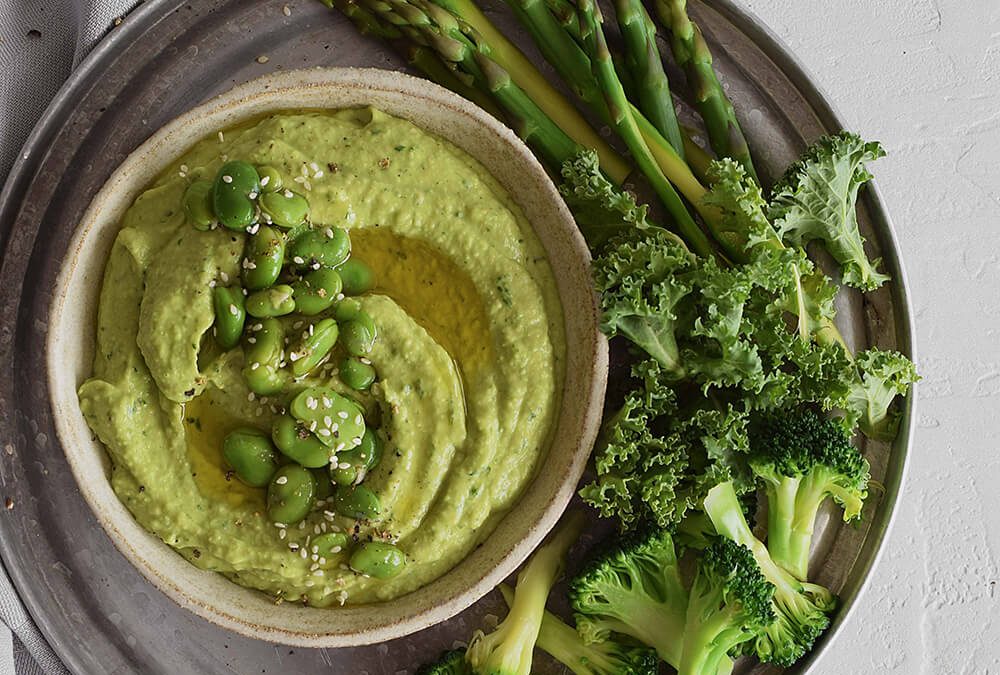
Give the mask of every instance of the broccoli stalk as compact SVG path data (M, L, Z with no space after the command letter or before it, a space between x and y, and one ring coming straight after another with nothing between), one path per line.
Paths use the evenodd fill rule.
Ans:
M847 522L860 517L870 476L869 465L840 424L823 418L810 410L785 412L768 417L757 434L751 435L751 469L764 484L769 504L768 550L773 560L800 579L807 579L810 548L816 516L822 504L830 497L844 509L843 519Z
M585 643L577 631L551 612L545 610L537 639L536 646L563 664L577 675L657 675L659 660L655 651L645 647L625 644L614 640L608 640L591 644ZM499 588L509 607L513 603L513 590L503 583Z
M705 510L719 534L750 549L763 575L775 588L772 606L778 619L765 628L754 640L754 651L760 660L785 667L792 665L810 649L815 640L829 625L829 615L836 606L836 599L829 590L819 585L800 581L773 560L764 544L754 536L744 517L738 496L731 482L722 482L711 489L704 501Z
M437 661L423 665L416 671L415 675L473 675L465 659L465 650L459 649L445 651Z
M586 642L601 642L614 632L627 635L655 648L661 658L676 667L680 662L687 601L687 592L682 582L673 540L668 531L651 528L634 534L592 561L570 584L570 602L576 614L577 629Z
M510 611L502 623L489 636L478 630L473 637L466 653L466 659L477 675L530 675L533 649L537 639L549 593L562 570L565 555L582 530L584 518L581 512L574 512L565 518L558 531L542 546L538 549L518 575L515 593Z
M754 638L776 619L773 607L774 586L762 574L753 555L749 549L728 539L712 536L712 541L702 554L698 570L691 588L687 610L682 657L678 671L680 675L717 675L721 665L728 662L730 654L737 653L740 646Z

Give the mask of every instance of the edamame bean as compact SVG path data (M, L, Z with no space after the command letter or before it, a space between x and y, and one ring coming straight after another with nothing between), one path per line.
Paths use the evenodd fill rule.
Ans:
M339 331L337 323L332 319L323 319L309 327L298 346L289 356L293 375L300 377L308 373L325 360L336 343Z
M337 533L329 532L313 537L311 542L313 547L317 547L315 553L320 557L330 557L346 550L349 541L347 535L343 533Z
M305 222L309 212L308 200L302 195L290 190L285 189L275 192L268 192L261 195L259 202L262 213L274 224L285 229L293 228Z
M245 245L242 275L245 287L252 291L264 289L273 285L279 276L284 259L285 245L284 238L274 229L265 225L259 225L257 231L249 237Z
M194 181L187 189L183 197L183 206L187 219L196 229L204 231L209 230L216 221L213 205L213 186L211 182L204 180Z
M351 257L336 269L341 276L343 283L343 292L347 295L359 295L367 292L375 286L375 278L374 271L365 262Z
M252 316L260 318L282 316L295 311L295 304L292 287L286 284L281 284L252 293L246 300L246 311Z
M339 369L339 377L346 385L356 390L361 391L367 390L375 380L376 376L376 372L373 366L353 357L347 357L341 361Z
M361 445L364 432L366 427L362 410L358 404L329 387L318 386L308 388L297 395L290 404L290 413L313 431L322 443L332 448L332 455Z
M297 420L287 414L277 418L272 430L272 439L281 453L303 466L309 468L318 468L326 466L330 460L331 450Z
M307 273L303 279L292 284L297 312L311 316L319 313L329 308L336 300L342 289L342 284L340 276L334 269L324 268Z
M213 304L215 316L215 337L220 346L227 350L235 347L238 343L244 327L246 316L245 300L242 289L238 286L228 287L216 286L213 290Z
M399 574L405 566L406 561L405 556L401 550L390 544L372 541L361 544L350 557L350 567L355 571L361 574L378 579L389 579Z
M274 167L269 165L257 166L257 171L260 178L261 193L271 193L280 191L283 186L282 178L280 172Z
M364 485L357 485L349 487L338 486L335 491L333 499L333 505L336 512L346 517L362 520L372 520L378 517L381 509L380 501L375 493Z
M228 434L223 443L223 456L240 480L253 487L265 487L279 468L274 448L267 434L255 428L240 428Z
M213 210L220 223L232 230L240 231L257 221L257 206L255 200L260 192L259 176L252 165L244 161L236 160L227 162L220 168L213 185Z
M336 267L346 261L350 255L351 247L350 239L346 230L339 228L310 229L299 235L289 247L288 255L292 263L300 267L312 266L317 264L324 267Z
M370 315L362 310L352 319L342 324L341 329L341 341L348 354L360 357L369 354L373 347L376 336L376 328L373 320Z
M315 502L315 481L311 472L307 469L296 464L291 464L280 468L270 482L267 495L267 513L273 522L293 525L304 519L311 510Z
M250 390L259 395L270 396L281 391L285 383L286 375L281 369L284 351L284 329L281 322L274 318L264 318L257 324L261 327L247 336L244 348L244 362L243 375Z
M333 317L339 322L345 322L356 318L362 311L360 302L353 298L344 298L335 304L333 310Z
M336 466L331 463L330 470L330 478L335 484L348 486L362 482L368 472L377 464L381 457L381 441L371 429L366 429L362 437L360 445L352 449L342 451L338 453Z

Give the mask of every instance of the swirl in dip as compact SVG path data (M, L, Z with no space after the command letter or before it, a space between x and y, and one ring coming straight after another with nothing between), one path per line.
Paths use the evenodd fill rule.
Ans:
M486 538L521 495L547 451L561 397L564 362L563 315L546 255L522 212L482 165L454 146L404 121L370 109L276 113L196 143L138 197L123 219L108 262L101 292L94 373L78 390L82 411L110 454L112 487L138 521L195 565L280 598L318 606L386 600L414 590L444 574ZM367 263L375 273L375 287L357 298L377 327L377 338L367 357L378 377L368 390L352 391L338 375L339 348L302 378L286 374L280 391L267 397L253 394L243 374L247 339L227 351L214 338L213 286L239 283L247 233L219 227L203 230L193 228L181 206L188 186L197 179L210 180L232 158L277 169L284 185L306 196L310 209L305 227L348 229L353 257ZM321 385L355 399L382 443L381 460L365 474L363 484L379 498L379 516L357 519L336 511L326 467L311 469L321 482L314 507L301 522L276 524L268 514L267 487L251 487L234 476L222 455L223 440L236 428L255 428L267 435L298 393ZM389 543L405 555L405 564L388 579L363 574L351 568L351 550L372 541ZM313 538L332 532L348 534L348 545L320 556L312 550ZM327 314L281 317L288 335L298 335Z

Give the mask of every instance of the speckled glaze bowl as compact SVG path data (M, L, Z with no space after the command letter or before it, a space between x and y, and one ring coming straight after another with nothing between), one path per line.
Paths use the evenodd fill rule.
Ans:
M514 571L554 526L574 492L599 427L607 375L607 345L598 328L598 310L590 279L588 250L556 188L525 145L509 130L485 112L444 89L423 80L387 70L335 68L283 72L244 84L186 113L160 129L128 157L99 192L84 215L62 267L51 310L47 346L50 390L58 434L80 491L117 547L150 582L180 605L217 624L250 637L306 647L337 647L381 642L425 628L464 610ZM369 104L447 139L481 162L506 188L526 214L548 254L564 311L567 345L565 388L553 444L533 483L482 546L444 576L417 591L388 602L335 609L306 608L288 603L277 605L265 594L238 586L218 574L196 568L139 525L115 495L108 480L109 462L103 446L94 438L80 410L75 390L91 373L99 291L108 254L122 215L142 189L176 157L199 139L261 114L288 109L355 107Z

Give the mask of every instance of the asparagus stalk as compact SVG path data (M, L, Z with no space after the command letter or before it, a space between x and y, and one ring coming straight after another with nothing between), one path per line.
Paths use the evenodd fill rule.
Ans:
M658 196L675 220L680 233L685 239L693 251L703 256L713 256L713 251L711 243L695 222L654 157L644 139L613 64L602 26L603 20L599 8L593 0L578 0L577 7L581 25L582 46L590 59L593 75L601 89L611 122L627 145L636 163L652 185Z
M743 165L749 175L759 182L752 161L747 143L739 124L733 107L715 73L711 53L698 26L691 20L687 12L686 0L656 0L655 5L660 19L670 30L672 51L677 62L684 70L695 98L696 106L705 125L711 147L718 157L731 157Z
M697 131L691 128L682 125L681 130L685 152L685 158L692 171L699 180L704 184L709 183L708 176L709 167L714 158L710 153L697 144L694 140Z
M635 80L638 105L646 117L671 145L680 157L684 159L684 149L682 137L671 94L669 83L656 42L656 27L640 0L615 0L615 9L625 48L625 70L631 73Z
M479 35L481 43L488 46L490 58L510 75L519 88L557 125L561 128L581 146L594 149L599 155L601 167L611 180L620 185L631 171L630 165L609 146L561 93L554 89L525 55L502 34L496 28L472 0L434 0L435 3L460 19Z

